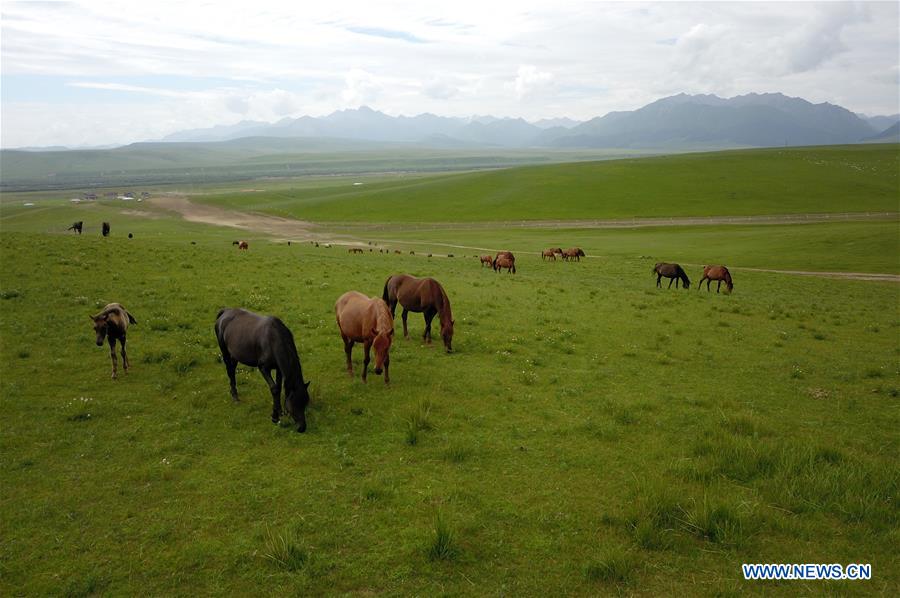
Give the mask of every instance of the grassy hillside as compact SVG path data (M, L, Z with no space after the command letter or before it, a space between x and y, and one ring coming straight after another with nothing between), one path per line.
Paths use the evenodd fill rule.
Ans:
M316 221L444 222L724 215L897 210L900 190L900 145L862 145L737 151L528 167L406 180L402 178L354 187L349 179L344 186L302 187L253 194L225 193L202 195L198 199L242 209L251 209Z
M0 152L3 169L0 191L64 189L81 186L90 189L114 186L203 183L244 180L265 177L290 177L333 174L410 171L442 171L505 167L526 164L548 163L640 155L645 152L634 150L520 150L497 148L473 149L434 149L417 147L411 144L383 143L335 139L244 138L225 142L193 143L138 143L115 149L32 152L8 150Z
M147 231L128 241L117 227L112 238L8 232L0 240L3 271L0 318L0 448L2 454L0 594L69 594L273 593L538 594L551 587L560 594L796 594L796 584L741 581L741 562L871 562L875 578L869 582L828 582L828 589L845 594L891 593L900 583L896 561L898 472L897 285L743 273L733 296L655 289L648 259L614 256L571 264L548 264L526 257L518 276L496 275L469 260L371 254L352 256L337 248L273 245L255 239L248 253L230 247L234 232L190 225L145 219ZM450 293L457 328L453 355L420 345L421 317L410 317L413 340L394 342L391 388L374 375L367 386L346 376L332 309L335 298L349 288L377 295L387 275L400 271L436 276ZM236 305L280 315L293 330L313 396L306 435L268 423L269 394L256 370L243 369L238 379L244 402L232 406L211 327L218 307ZM122 301L140 322L128 332L132 371L110 382L108 349L95 347L87 316L109 301Z
M896 221L886 222L851 222L796 225L754 226L705 226L594 230L590 229L467 229L463 227L447 230L405 232L401 231L381 232L372 229L365 234L388 245L423 247L436 252L474 254L474 249L461 249L480 247L489 239L491 248L507 247L517 251L535 254L544 248L560 246L580 246L592 257L632 258L643 255L661 261L678 261L695 265L721 263L734 267L767 268L821 271L844 271L886 273L900 273L900 232Z

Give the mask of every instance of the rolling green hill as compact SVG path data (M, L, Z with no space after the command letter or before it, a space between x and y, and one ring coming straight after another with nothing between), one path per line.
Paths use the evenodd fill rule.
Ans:
M897 211L900 190L900 145L857 145L734 151L597 162L560 164L409 179L401 177L358 186L350 178L342 184L301 185L248 195L244 193L219 193L196 196L196 200L316 221L425 222L454 222L769 214L868 211Z
M44 190L81 187L94 188L114 186L235 181L266 177L285 177L382 172L465 170L640 155L645 152L634 150L616 150L498 149L439 149L418 147L412 144L342 139L250 137L221 142L173 143L138 143L114 149L51 151L42 152L7 150L0 152L2 167L1 191Z

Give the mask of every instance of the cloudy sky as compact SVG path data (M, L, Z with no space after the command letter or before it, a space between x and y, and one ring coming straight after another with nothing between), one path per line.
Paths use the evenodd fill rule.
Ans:
M534 119L565 116L583 120L615 110L629 110L674 93L713 93L726 97L751 92L778 91L815 102L832 102L870 115L900 112L900 20L897 2L714 2L499 2L347 1L282 3L259 0L248 2L5 2L0 7L2 110L0 141L3 147L111 144L158 138L178 130L251 120L269 121L366 105L393 115L429 112L446 116L493 115Z

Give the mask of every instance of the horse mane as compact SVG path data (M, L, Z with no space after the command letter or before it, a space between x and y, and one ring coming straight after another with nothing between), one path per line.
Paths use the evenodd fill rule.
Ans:
M280 338L283 347L283 351L275 351L275 357L278 364L278 368L283 376L285 392L297 389L302 383L302 369L292 333L282 321L278 318L272 316L271 321Z
M729 292L733 290L733 284L732 279L730 273L727 268L723 267L724 271L725 279Z
M449 298L442 285L441 285L435 281L439 293L436 301L440 318L443 324L449 324L452 320L452 311L451 311Z

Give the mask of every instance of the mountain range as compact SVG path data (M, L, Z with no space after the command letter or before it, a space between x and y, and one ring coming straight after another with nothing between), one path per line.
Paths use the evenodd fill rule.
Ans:
M614 112L583 122L562 118L528 122L522 119L485 116L461 118L425 114L393 117L365 106L355 109L340 110L323 117L286 118L274 123L243 121L233 125L181 131L165 137L163 142L216 142L248 137L323 138L411 144L440 148L565 148L678 149L728 147L764 147L855 143L877 137L900 120L900 115L867 117L830 103L814 104L806 100L777 93L753 93L724 99L715 95L695 95L681 94L661 99L634 111Z

